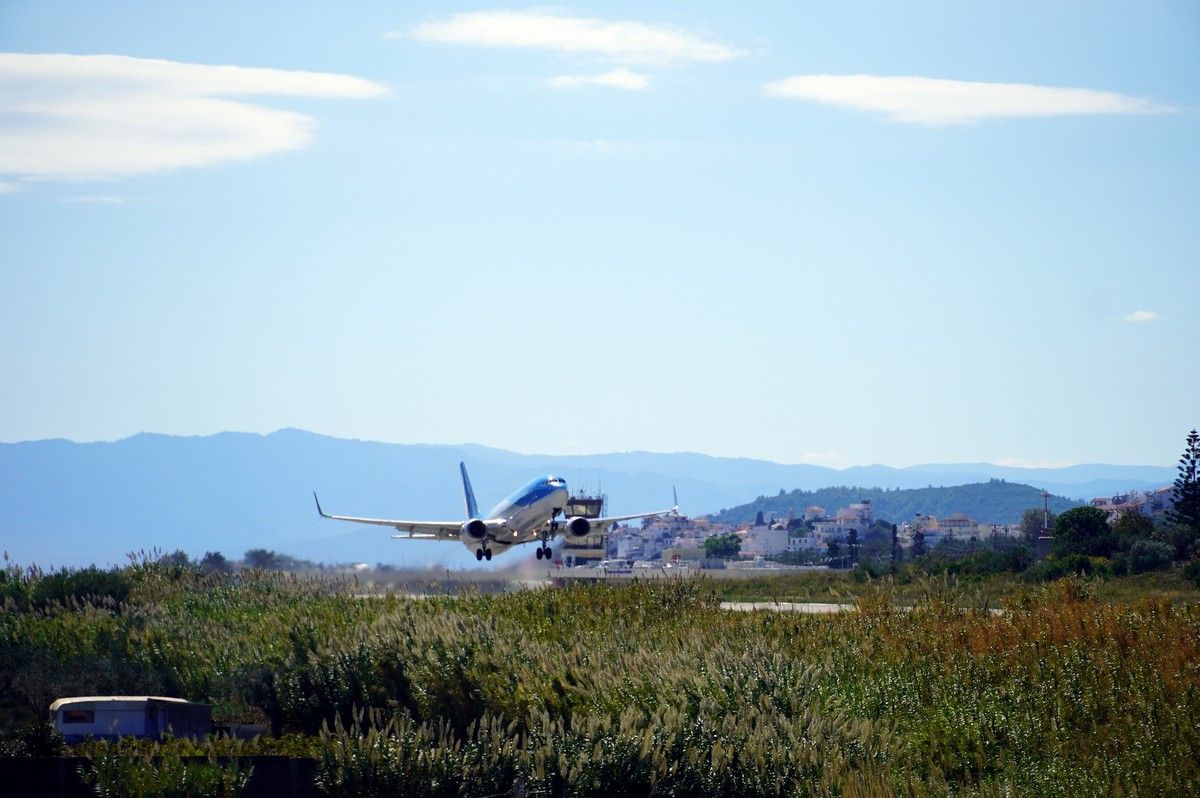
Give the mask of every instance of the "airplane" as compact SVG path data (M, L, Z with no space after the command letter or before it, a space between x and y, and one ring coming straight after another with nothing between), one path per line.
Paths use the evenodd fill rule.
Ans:
M465 463L460 462L466 509L466 521L416 521L364 518L329 514L323 511L315 492L314 497L319 515L328 519L392 527L403 534L392 535L392 539L429 539L443 541L460 541L469 550L473 549L477 560L492 560L493 551L501 553L513 546L538 540L537 559L552 559L549 544L564 526L566 536L581 538L598 531L605 531L618 522L666 516L678 516L678 501L669 509L628 515L594 518L578 516L558 520L570 500L566 481L553 475L540 476L531 480L497 505L485 515L480 515Z

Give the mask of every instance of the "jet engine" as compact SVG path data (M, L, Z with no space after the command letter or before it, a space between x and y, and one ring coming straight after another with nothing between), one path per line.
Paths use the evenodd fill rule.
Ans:
M460 535L464 541L470 540L479 541L483 540L486 536L487 532L487 525L483 520L475 519L471 519L462 525Z
M591 530L591 524L588 518L582 517L572 517L565 522L565 527L569 534L575 537L583 537L589 534Z

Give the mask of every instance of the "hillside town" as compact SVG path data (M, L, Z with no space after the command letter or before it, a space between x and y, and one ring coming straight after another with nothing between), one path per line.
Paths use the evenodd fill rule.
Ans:
M568 544L562 552L565 565L593 564L603 559L633 562L676 561L701 561L706 558L705 541L714 536L735 535L740 544L738 560L788 560L817 562L848 546L864 543L871 534L891 536L891 520L877 518L868 499L831 511L817 505L806 507L802 515L782 518L763 517L761 511L753 522L739 524L719 523L705 517L663 517L648 521L641 526L617 526L607 540ZM895 540L901 550L910 552L916 544L929 551L945 541L963 542L1021 538L1026 534L1021 524L983 523L962 512L939 517L919 512L910 519L895 523ZM1124 513L1137 513L1154 520L1172 507L1172 491L1170 487L1144 491L1133 490L1111 496L1093 498L1089 504L1105 512L1112 524Z

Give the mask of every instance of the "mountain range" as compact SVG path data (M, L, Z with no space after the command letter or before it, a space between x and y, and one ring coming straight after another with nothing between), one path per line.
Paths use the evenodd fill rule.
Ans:
M145 433L113 442L79 443L59 439L0 444L0 545L15 563L49 565L119 564L128 551L181 548L195 556L214 549L236 558L249 548L263 547L322 562L384 562L408 566L476 566L465 547L422 541L390 541L385 530L323 520L316 515L310 491L317 490L327 512L364 516L419 519L458 519L464 514L457 462L466 461L481 505L489 506L537 473L558 473L575 490L601 491L609 496L608 513L628 513L670 506L672 485L677 487L682 511L692 515L712 513L784 491L846 486L888 489L967 484L997 479L1026 484L1075 500L1170 484L1175 471L1163 466L1080 465L1054 469L1025 469L984 464L935 464L896 468L878 465L841 469L695 454L634 452L591 455L522 454L475 445L395 444L333 438L291 428L265 435L231 432L189 438Z

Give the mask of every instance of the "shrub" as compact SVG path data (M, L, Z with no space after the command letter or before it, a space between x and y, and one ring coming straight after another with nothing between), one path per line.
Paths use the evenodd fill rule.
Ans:
M1117 546L1116 536L1108 522L1106 513L1098 508L1090 506L1083 506L1064 511L1054 522L1053 534L1054 540L1052 544L1056 553L1062 555L1109 556Z
M1195 559L1186 563L1182 569L1182 576L1192 582L1198 587L1200 587L1200 559Z
M1173 547L1163 542L1143 539L1134 542L1129 553L1129 563L1132 573L1141 573L1167 567L1171 564L1175 552Z
M245 789L253 768L234 759L223 763L211 756L200 759L193 757L185 758L175 747L163 746L152 753L143 746L129 745L122 741L104 747L90 759L89 766L80 767L80 776L94 787L99 798L235 798Z
M65 746L63 738L50 722L34 722L19 728L10 734L0 736L0 757L25 757L62 756Z
M43 608L54 603L67 603L71 601L94 601L107 599L116 604L124 603L133 587L130 579L124 570L101 570L92 565L91 567L75 571L64 569L54 573L43 575L35 580L32 587L32 600L34 605Z

